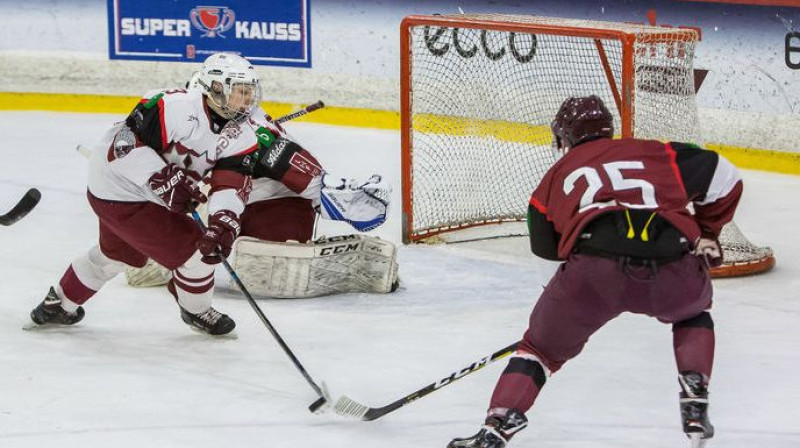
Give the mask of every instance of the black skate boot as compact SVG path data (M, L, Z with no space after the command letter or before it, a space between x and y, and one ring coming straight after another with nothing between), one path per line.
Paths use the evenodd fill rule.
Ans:
M217 311L211 306L207 311L197 314L192 314L181 307L181 317L184 322L193 328L205 333L216 336L221 335L225 335L231 332L235 327L235 321L228 316Z
M453 439L446 448L504 448L512 436L523 429L527 426L527 419L522 413L514 409L509 409L504 416L496 415L492 415L487 418L485 423L478 433L470 437Z
M683 428L684 431L691 442L691 448L700 448L704 446L708 440L714 436L714 428L711 424L708 417L708 402L707 379L701 374L697 372L688 371L679 373L679 383L682 389L680 396L680 406Z
M54 288L50 287L49 292L41 303L31 311L30 316L33 322L39 325L53 324L64 325L72 325L77 323L83 319L85 312L83 308L79 306L75 313L71 313L62 308L62 300L57 294Z

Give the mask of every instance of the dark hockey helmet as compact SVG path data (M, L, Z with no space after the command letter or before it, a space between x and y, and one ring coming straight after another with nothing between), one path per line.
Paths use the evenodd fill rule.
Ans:
M601 99L595 95L585 97L570 97L563 102L552 123L551 127L554 138L554 146L565 151L589 140L604 137L612 138L614 133L613 117Z

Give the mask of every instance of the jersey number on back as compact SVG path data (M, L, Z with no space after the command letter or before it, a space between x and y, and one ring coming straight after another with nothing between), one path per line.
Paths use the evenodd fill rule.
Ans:
M564 179L563 190L565 195L571 194L580 178L584 178L588 186L581 198L579 206L579 213L594 208L603 208L619 204L632 209L654 209L658 207L655 197L655 189L653 185L645 180L633 178L627 178L623 176L622 170L644 170L644 164L640 161L619 161L603 164L602 167L611 183L612 190L617 191L632 190L637 189L641 190L642 202L637 204L613 200L602 202L595 202L595 196L604 186L603 181L597 170L591 167L581 167L573 171Z

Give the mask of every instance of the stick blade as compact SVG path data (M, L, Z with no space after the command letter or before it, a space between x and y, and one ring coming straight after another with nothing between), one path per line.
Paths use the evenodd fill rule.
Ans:
M352 418L363 420L370 408L351 399L345 396L343 396L338 399L334 405L334 411L339 415Z
M325 397L320 397L308 407L309 411L316 414L317 413L321 412L321 410L327 403L327 401Z
M323 381L320 386L319 392L320 394L319 398L308 407L309 411L315 414L320 414L326 412L330 407L331 398L326 385Z
M37 188L30 188L20 200L9 212L4 215L0 216L0 225L9 226L15 223L24 217L37 205L41 198L41 194Z

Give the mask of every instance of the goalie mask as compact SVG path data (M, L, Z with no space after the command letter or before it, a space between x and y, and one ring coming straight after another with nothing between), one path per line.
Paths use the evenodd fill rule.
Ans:
M585 97L571 97L563 102L552 123L551 127L554 139L553 147L564 152L584 142L603 137L612 138L614 133L613 122L613 117L601 99L595 95Z
M199 90L208 98L210 107L222 117L239 122L250 116L259 106L261 99L261 90L258 76L253 67L246 59L231 53L215 53L206 60L201 68L192 77L189 83L189 88L193 90Z

